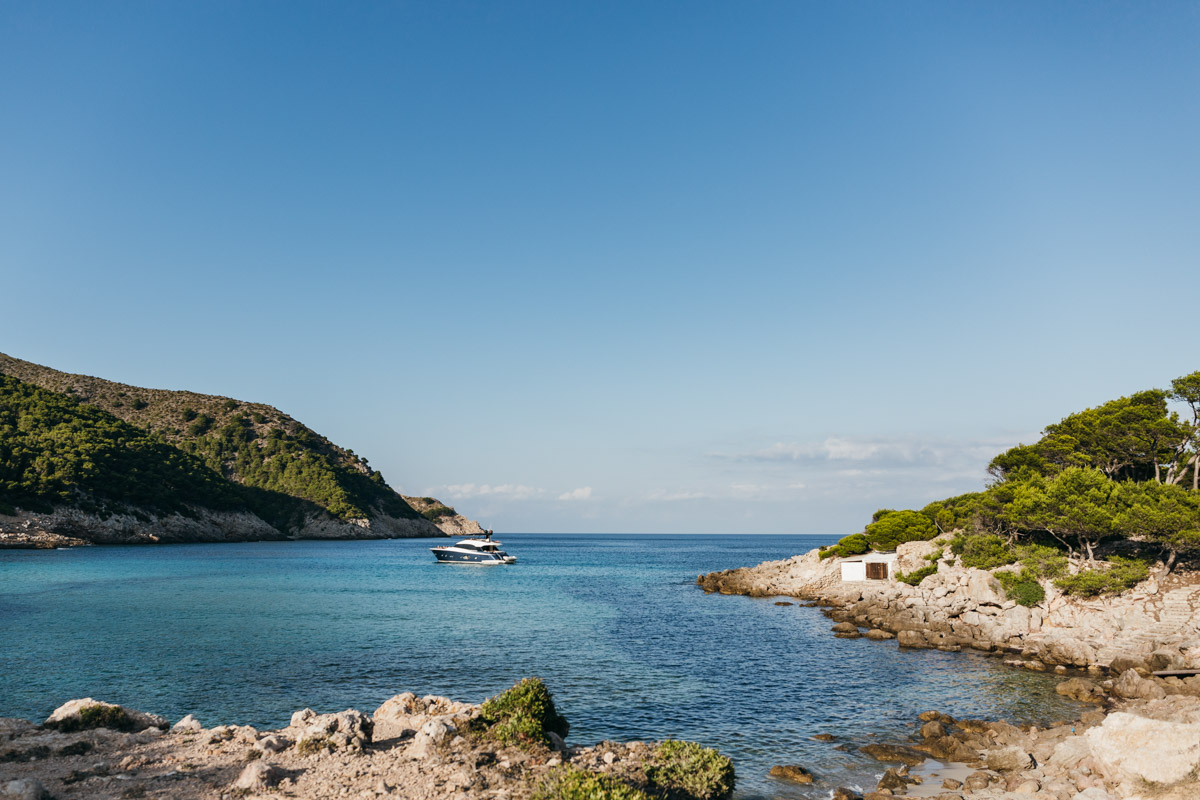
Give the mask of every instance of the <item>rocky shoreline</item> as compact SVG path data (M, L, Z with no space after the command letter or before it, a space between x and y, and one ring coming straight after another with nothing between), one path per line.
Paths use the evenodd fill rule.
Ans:
M1155 676L1154 671L1184 671L1200 668L1200 577L1178 574L1149 580L1123 596L1079 601L1048 588L1046 601L1030 609L1007 598L999 581L990 571L958 567L949 559L937 559L937 572L914 586L892 581L842 581L839 558L820 559L817 550L789 559L698 576L697 582L706 592L806 599L835 621L831 633L842 638L897 639L900 646L957 651L966 649L1003 657L1012 666L1062 674L1058 693L1098 706L1077 720L1041 729L1004 722L960 721L934 710L921 715L920 741L863 747L863 754L901 765L887 770L875 791L836 790L833 800L879 800L895 795L956 800L1012 800L1035 797L1063 800L1196 800L1200 793L1200 676ZM911 542L897 548L899 570L909 573L923 566L946 542Z
M1119 674L1131 668L1154 670L1200 669L1200 575L1189 573L1150 578L1122 596L1083 599L1068 597L1047 582L1045 601L1029 608L1008 598L994 572L958 566L951 555L936 560L937 570L914 587L894 580L841 581L840 558L821 559L816 550L784 560L702 575L696 581L705 591L762 597L789 596L830 605L832 618L895 636L902 646L956 651L966 649L1001 656L1032 669L1077 668L1097 674ZM944 550L946 539L905 543L897 547L897 569L909 573L929 564L926 558Z
M283 541L301 539L328 539L347 540L465 536L484 532L478 523L459 515L447 516L432 522L424 518L405 519L379 514L367 519L344 521L324 515L312 517L292 535L286 535L249 512L234 513L195 509L189 517L178 514L153 517L147 515L115 514L104 516L64 507L49 513L19 512L15 515L0 514L0 549L49 549L97 544L142 544L210 542Z
M495 732L509 721L487 728L487 704L475 705L438 697L403 693L390 698L370 715L354 710L323 715L306 708L293 714L287 728L261 732L249 726L224 725L207 728L189 714L171 726L167 719L86 698L65 703L40 725L21 719L0 719L0 798L27 800L167 798L174 800L286 797L317 800L334 797L478 800L522 800L555 796L555 786L580 786L585 791L614 786L626 800L637 800L637 791L682 800L725 800L732 789L732 767L726 785L679 787L672 782L670 747L642 742L604 742L588 747L570 746L555 732L516 742ZM684 742L698 751L729 763L714 752ZM509 692L532 685L526 679Z

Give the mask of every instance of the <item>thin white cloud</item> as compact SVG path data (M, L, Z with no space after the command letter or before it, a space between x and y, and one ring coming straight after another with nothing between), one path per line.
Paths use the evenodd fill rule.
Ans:
M651 502L676 502L703 499L710 497L708 493L697 491L670 491L659 489L648 494L646 499Z
M518 484L502 484L498 485L466 483L449 485L440 488L440 492L455 500L471 499L485 497L514 500L525 500L545 494L545 489ZM430 489L427 494L435 496L439 494L439 489Z
M592 490L591 486L585 486L563 493L558 496L558 500L571 501L587 500L591 498Z

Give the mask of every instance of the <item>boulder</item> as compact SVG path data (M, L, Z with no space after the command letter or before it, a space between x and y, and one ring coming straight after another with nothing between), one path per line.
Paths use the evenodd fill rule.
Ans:
M947 732L944 725L940 721L932 720L925 723L920 730L920 735L924 740L935 739L945 737Z
M836 740L832 734L824 733L813 735L812 739L818 741L827 742Z
M1048 760L1049 764L1067 769L1073 769L1084 759L1091 755L1090 747L1086 738L1082 736L1070 736L1056 746Z
M457 732L453 725L441 719L429 719L417 732L407 751L409 755L418 758L424 758L434 753L439 746L450 737Z
M1181 723L1142 717L1125 712L1114 712L1107 717L1102 725L1090 729L1084 734L1093 757L1106 776L1113 776L1136 783L1143 781L1166 786L1183 780L1200 767L1200 723Z
M1011 746L988 751L985 761L988 769L996 771L1013 771L1025 769L1031 765L1031 755L1024 750L1017 747Z
M350 709L338 713L319 715L308 707L293 714L290 724L286 730L290 738L294 739L298 749L305 750L307 741L311 746L354 749L359 751L372 742L373 723L370 717L356 710Z
M799 765L775 765L769 771L769 776L797 783L808 784L814 782L814 776L810 771Z
M266 736L254 743L254 748L265 753L276 753L285 750L293 743L285 737L275 734Z
M832 626L831 630L835 633L851 633L858 634L858 627L852 623L848 622L840 622Z
M852 789L845 787L837 787L833 792L829 800L863 800L862 795Z
M31 778L24 778L0 784L0 796L8 800L49 800L50 795L39 780Z
M916 766L928 759L926 754L914 748L901 745L879 744L871 744L860 748L861 752L877 760L885 762L899 762L911 766Z
M192 714L188 714L177 722L171 729L174 733L198 732L203 729L201 724Z
M868 639L875 640L888 640L896 638L895 634L889 632L878 628L874 628L867 631L865 635Z
M1005 602L1005 595L1002 587L998 580L989 572L976 569L970 569L962 590L974 605L989 605L1002 606Z
M28 720L17 718L0 718L0 741L4 741L12 739L30 732L36 729L36 726Z
M902 630L897 633L897 641L900 647L923 648L929 647L926 637L921 631L913 630Z
M879 781L876 789L882 791L886 790L894 793L906 791L907 786L914 782L906 776L902 775L894 768L888 768Z
M1128 699L1160 699L1166 696L1166 691L1158 684L1152 680L1143 677L1134 669L1129 669L1123 672L1112 688L1113 694Z
M1102 688L1094 682L1083 678L1072 678L1057 684L1056 693L1082 702L1099 703L1105 702L1106 694Z
M975 792L987 788L990 784L998 776L982 770L978 770L968 775L964 782L964 789L969 792Z
M279 783L286 774L281 768L261 761L255 761L245 767L231 786L230 789L256 792L273 787Z
M149 727L170 728L170 722L163 717L125 708L118 705L88 698L70 700L53 711L43 724L47 727L56 728L64 731L103 727L129 731L140 731Z

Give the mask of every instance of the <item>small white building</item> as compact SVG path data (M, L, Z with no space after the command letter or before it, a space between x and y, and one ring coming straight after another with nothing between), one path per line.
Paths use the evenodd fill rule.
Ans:
M845 559L841 562L841 581L893 580L897 569L897 556L896 552L886 553L877 553L873 552L860 556L856 556Z

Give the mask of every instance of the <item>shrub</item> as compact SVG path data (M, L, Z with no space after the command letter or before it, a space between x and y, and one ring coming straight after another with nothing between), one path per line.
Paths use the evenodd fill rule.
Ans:
M871 548L866 536L860 533L851 535L843 538L836 544L824 549L819 552L819 557L823 559L836 556L844 558L851 556L864 554L870 552Z
M552 732L564 738L569 730L569 722L557 712L550 693L541 680L531 676L522 680L506 691L485 701L481 707L480 719L487 727L487 735L501 743L525 746L536 744L550 745L548 734Z
M1062 577L1055 581L1055 585L1066 594L1087 597L1109 594L1120 594L1148 577L1148 566L1145 561L1114 556L1108 560L1109 565L1108 569L1087 569L1076 574Z
M731 760L712 748L706 748L695 742L668 740L657 746L650 764L646 768L646 774L653 787L669 797L685 797L700 800L724 800L732 795L735 782L734 768Z
M1013 600L1019 604L1028 607L1036 606L1045 600L1045 592L1038 580L1038 575L1034 568L1026 566L1018 572L1012 571L1002 571L995 574L1003 587L1008 598Z
M590 772L570 765L565 765L552 771L532 795L532 800L651 800L650 796L643 791L627 784L612 776Z
M907 574L899 571L896 575L897 580L914 586L919 584L924 578L937 572L937 564L931 564Z
M960 558L963 566L981 569L991 569L1013 563L1017 560L1017 556L1004 538L994 535L978 535L958 534L951 542L951 550Z
M933 539L937 534L937 529L931 520L919 512L906 510L887 513L866 527L865 536L871 547L877 550L894 550L898 545L906 542Z

